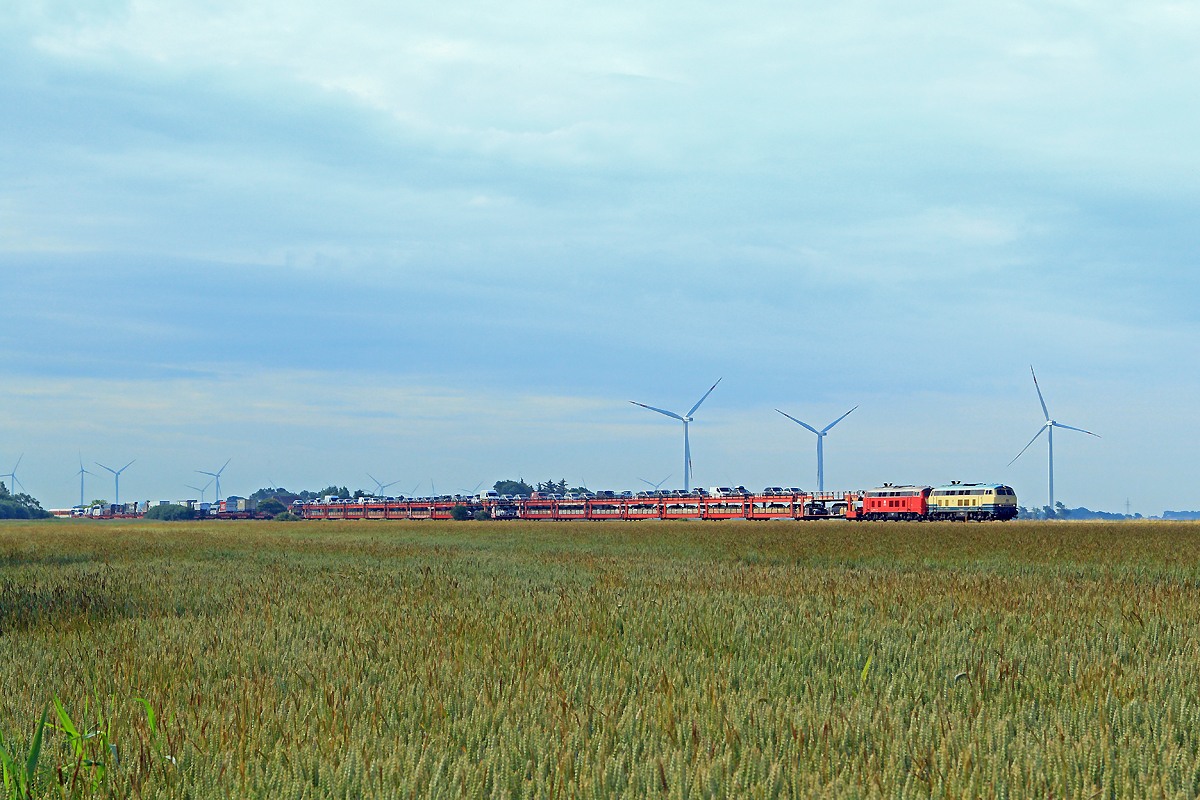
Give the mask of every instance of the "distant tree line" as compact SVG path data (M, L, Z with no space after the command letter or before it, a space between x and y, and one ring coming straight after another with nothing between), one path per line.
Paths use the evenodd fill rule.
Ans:
M269 487L255 491L249 498L257 501L261 501L273 497L288 506L295 500L310 501L330 495L341 498L361 497L369 494L360 489L353 494L344 486L331 485L317 491L304 490L299 492L291 492L282 487L274 488Z
M1124 514L1090 510L1086 507L1070 508L1065 507L1063 503L1060 501L1055 503L1055 508L1051 509L1048 505L1040 508L1028 509L1022 506L1018 507L1018 519L1042 519L1103 520L1114 521L1142 519L1142 514L1128 515Z
M24 493L11 494L4 483L0 481L0 519L37 519L48 518L52 516L49 512L45 511L37 500L28 494Z

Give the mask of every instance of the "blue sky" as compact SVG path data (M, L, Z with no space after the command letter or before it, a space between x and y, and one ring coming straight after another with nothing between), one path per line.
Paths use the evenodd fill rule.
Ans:
M1062 433L1056 440L1056 497L1070 505L1148 513L1200 507L1195 478L1197 247L1198 3L791 4L550 3L50 2L14 0L0 11L0 252L7 320L0 328L0 471L25 453L17 478L51 507L78 501L77 463L137 461L122 478L122 499L182 499L199 474L232 459L221 487L242 495L262 486L372 485L365 472L409 490L462 491L509 476L635 489L638 478L682 480L679 427L626 401L685 410L722 376L691 429L696 484L814 485L814 437L773 412L776 407L819 427L859 404L826 442L826 485L855 489L881 482L1008 481L1028 505L1046 502L1044 446L1007 465L1042 421L1028 366L1035 365L1053 417L1104 438ZM111 480L89 479L88 497L112 497Z

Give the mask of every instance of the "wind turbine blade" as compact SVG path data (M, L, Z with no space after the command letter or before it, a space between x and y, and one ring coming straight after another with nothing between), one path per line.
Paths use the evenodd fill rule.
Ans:
M117 474L117 471L110 468L98 462L94 462L99 466L100 466L108 471L113 472L111 473Z
M684 417L672 412L642 404L634 401L630 401L632 404L657 412L684 422Z
M384 484L382 485L382 489L385 489L398 483L399 483L399 480L390 483Z
M656 484L653 483L643 478L638 477L638 480L651 486L657 488Z
M198 473L207 475L211 476L215 479L217 475L218 474L209 472L196 470Z
M14 471L13 469L12 474L15 474L15 470L19 467L19 465L23 459L23 452L14 466Z
M218 470L216 474L219 475L223 472L223 470L227 467L231 460L231 458L229 458L221 468L222 469Z
M821 432L823 434L827 432L847 416L855 410L856 410L857 406L855 407L824 428Z
M1065 425L1056 422L1052 424L1056 427L1064 428L1091 435L1095 436L1098 438L1103 438L1096 434L1086 430Z
M1036 375L1031 364L1031 374L1033 375L1033 379L1044 414L1046 420L1049 421L1050 419L1046 405L1040 391L1040 387L1037 382Z
M124 466L119 470L116 472L122 472L129 466L137 460L135 459L136 460L132 460Z
M811 431L815 434L819 435L822 433L811 426L777 409L774 410L796 423Z
M1010 461L1008 466L1011 466L1033 443L1047 428L1047 426L1043 426L1024 448L1017 455L1012 461Z
M22 492L26 491L25 487L21 483L14 473L10 475L14 483L21 488Z
M688 412L686 416L690 418L694 413L717 386L723 378L719 378L717 382L712 386Z

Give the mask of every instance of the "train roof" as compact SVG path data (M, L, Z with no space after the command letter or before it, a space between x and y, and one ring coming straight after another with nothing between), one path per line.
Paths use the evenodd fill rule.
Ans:
M884 484L886 485L867 490L867 496L912 496L921 494L924 491L933 487L926 485L902 485Z
M933 488L940 489L952 489L975 488L995 488L1004 487L1008 488L1008 484L996 483L975 483L953 482L954 483L937 486Z
M984 494L1007 488L1008 492L997 492L1001 494L1015 494L1008 484L994 483L954 483L935 487L932 492L933 495L942 496L964 494Z

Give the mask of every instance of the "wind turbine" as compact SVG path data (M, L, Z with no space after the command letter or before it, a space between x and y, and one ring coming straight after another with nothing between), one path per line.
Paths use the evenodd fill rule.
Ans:
M20 486L23 493L25 491L25 487L21 484L15 475L15 471L23 458L23 453L18 459L12 471L7 474L0 475L0 477L8 477L10 480L10 486L15 490L16 486Z
M823 475L823 439L832 428L858 407L856 406L819 431L811 426L777 409L777 412L807 429L817 435L817 492L824 492Z
M1009 467L1024 453L1043 432L1047 432L1048 442L1048 487L1049 507L1053 513L1055 509L1054 500L1053 434L1053 428L1057 427L1072 430L1101 438L1098 434L1078 428L1061 424L1051 419L1036 379L1036 374L1031 365L1031 373L1045 417L1045 421L1037 433L1015 458L1009 463Z
M80 454L80 468L79 475L81 483L81 500L80 505L81 507L85 504L84 495L84 475L96 475L88 471L83 467L81 456Z
M389 487L399 482L399 480L384 484L377 479L375 479L369 472L366 473L371 480L377 484L378 492L377 497L381 497L384 496L384 490Z
M672 476L669 475L661 481L657 483L652 483L652 482L640 477L637 479L651 486L652 486L654 491L658 491L660 486L668 480Z
M114 470L96 461L97 466L98 465L114 474L115 488L114 505L119 505L119 475L132 464L136 460L132 460L119 470Z
M691 465L690 446L688 431L688 425L693 419L693 415L704 401L720 382L721 378L713 385L685 415L681 415L668 411L632 401L630 403L681 421L683 423L684 437L684 491L690 490Z
M231 460L230 458L216 473L196 470L199 473L211 476L216 481L216 500L220 502L220 487L219 478L224 469L227 467Z
M197 487L189 485L185 485L186 487L200 492L201 494L200 501L203 506L204 500L204 494L208 487L212 485L213 481L214 480L210 480L204 487Z

